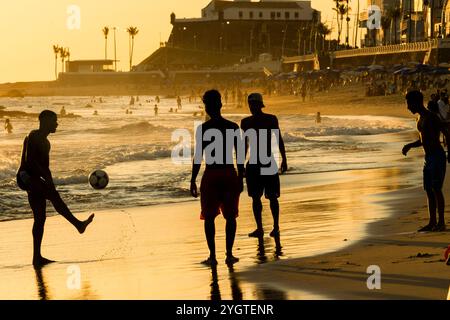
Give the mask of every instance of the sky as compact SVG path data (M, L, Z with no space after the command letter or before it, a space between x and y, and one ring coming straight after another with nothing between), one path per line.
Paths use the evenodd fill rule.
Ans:
M71 60L86 59L104 59L104 38L102 32L104 26L117 27L117 42L118 70L128 71L128 35L125 29L130 26L136 26L140 30L135 41L135 52L132 64L137 64L158 48L160 40L166 41L171 31L170 14L174 11L178 18L187 18L200 17L201 9L208 4L210 0L57 0L0 0L0 83L27 81L41 81L54 80L54 56L52 46L57 45L70 48ZM312 7L322 12L323 21L328 19L331 26L333 0L312 0ZM79 28L73 17L77 15L75 11L67 12L71 5L75 5L79 8L80 20ZM113 58L113 38L110 32L108 51L108 58Z

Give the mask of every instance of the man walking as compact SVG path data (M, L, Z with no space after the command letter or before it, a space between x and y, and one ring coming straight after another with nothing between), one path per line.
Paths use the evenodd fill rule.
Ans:
M280 181L277 167L273 170L269 170L269 167L275 164L274 154L271 149L272 143L272 132L278 136L278 144L280 153L282 158L281 171L283 173L287 171L287 161L284 143L280 130L277 117L263 112L264 105L262 95L258 93L253 93L248 96L248 103L252 116L243 119L241 123L241 128L244 133L246 148L245 146L246 154L249 146L250 148L250 160L247 164L245 172L248 194L253 199L253 211L256 222L257 229L248 235L251 237L262 238L264 234L262 220L262 205L261 198L263 194L270 202L270 206L273 218L273 229L269 236L275 237L279 236L280 231L279 226L279 204L278 199L280 196ZM267 155L271 160L267 163L262 163L261 155L263 151L259 149L265 144ZM251 130L256 134L256 139L250 142Z
M205 156L206 168L201 181L200 191L201 201L201 219L205 221L204 228L210 254L209 258L201 263L210 266L217 265L215 246L215 219L221 212L226 220L226 264L231 265L240 260L233 256L233 248L236 231L236 218L238 214L239 196L243 189L243 164L238 164L238 173L236 173L233 162L233 149L237 151L238 138L235 133L240 134L238 125L223 118L221 114L222 103L220 93L216 90L210 90L205 93L203 97L206 112L210 119L197 128L196 139L196 149L193 164L190 190L192 197L198 198L196 179L201 166L203 155Z

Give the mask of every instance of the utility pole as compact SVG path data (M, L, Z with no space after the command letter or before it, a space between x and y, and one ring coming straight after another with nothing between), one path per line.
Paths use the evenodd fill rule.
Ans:
M357 45L358 35L359 25L360 19L359 21L360 7L360 0L357 0L357 12L355 25L354 46L356 49Z
M412 0L409 0L409 11L408 28L408 42L411 43L412 31L411 20L412 22Z
M117 72L117 54L116 37L116 29L118 28L114 27L113 26L114 36L114 60L115 72Z

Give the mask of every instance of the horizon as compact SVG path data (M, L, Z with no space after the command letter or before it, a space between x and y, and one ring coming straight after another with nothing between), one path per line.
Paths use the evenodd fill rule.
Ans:
M0 12L0 29L4 30L2 50L0 52L0 84L7 83L37 81L54 81L54 57L52 46L57 45L70 49L71 60L94 59L104 59L104 38L102 32L103 26L118 27L117 36L117 51L118 71L128 71L128 35L125 29L130 26L135 26L140 30L135 39L135 52L133 58L133 65L137 64L152 54L159 46L160 41L166 42L171 31L170 15L173 11L180 18L200 17L201 9L208 4L211 0L193 0L189 1L169 0L157 5L143 3L139 0L130 0L126 2L118 0L113 1L99 0L94 3L87 0L70 1L66 0L45 0L38 2L31 0L20 0L3 3ZM68 30L67 21L70 14L66 11L70 5L78 5L81 10L81 22L80 29ZM322 12L322 21L331 21L332 0L312 0L312 7ZM111 29L108 41L108 59L113 59L113 38ZM61 67L61 63L58 59L58 73ZM105 14L98 14L106 7ZM42 17L36 14L42 11ZM29 36L33 37L31 42Z

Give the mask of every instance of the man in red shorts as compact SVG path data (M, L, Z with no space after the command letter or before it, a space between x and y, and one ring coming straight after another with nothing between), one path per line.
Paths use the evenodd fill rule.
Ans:
M239 261L232 253L236 230L236 218L238 214L239 196L243 189L243 161L237 161L238 173L236 172L233 161L233 152L235 148L237 157L239 139L236 134L240 134L239 125L223 118L221 114L222 101L220 93L216 90L210 90L205 93L203 97L206 112L210 119L198 127L196 134L196 149L193 164L190 191L192 196L197 198L199 194L197 189L196 180L204 155L206 164L206 168L202 178L200 189L201 203L201 219L205 221L205 233L210 254L209 258L201 263L210 266L217 265L215 246L215 219L221 212L226 220L226 264L231 265Z

